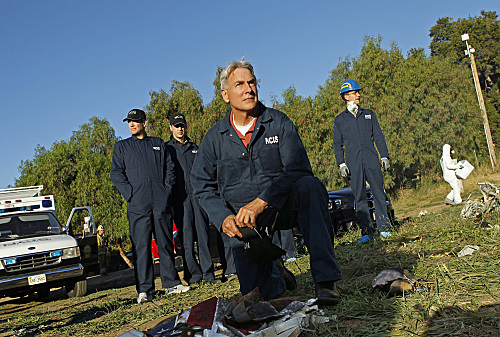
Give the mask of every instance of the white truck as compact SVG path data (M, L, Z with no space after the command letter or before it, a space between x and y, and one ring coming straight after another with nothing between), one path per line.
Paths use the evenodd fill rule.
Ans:
M97 248L87 242L93 242L92 238L95 234L95 224L89 207L91 220L86 224L83 234L76 238L70 234L70 223L75 210L73 210L66 226L62 226L56 216L54 195L41 196L42 185L18 188L0 189L0 297L7 296L11 297L24 296L31 293L36 292L39 298L45 298L49 296L51 288L64 287L69 298L84 296L87 290L86 271L82 262L80 242L87 240L86 245L81 249L86 251L87 259L93 261L92 251L95 250L95 263L97 263Z

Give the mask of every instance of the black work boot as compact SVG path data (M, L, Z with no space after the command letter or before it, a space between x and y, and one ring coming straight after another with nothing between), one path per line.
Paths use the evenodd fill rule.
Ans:
M285 281L286 289L287 290L292 291L296 289L297 287L297 282L295 277L293 273L284 266L284 262L280 257L278 260L278 266Z
M334 282L322 282L315 284L315 291L318 305L335 305L339 303L341 299L341 296L338 291Z

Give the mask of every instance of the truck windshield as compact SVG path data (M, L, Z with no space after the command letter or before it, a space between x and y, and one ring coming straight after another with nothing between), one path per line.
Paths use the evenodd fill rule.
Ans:
M0 218L0 241L10 240L36 236L59 234L62 232L62 227L58 222L51 214L47 213L48 214L22 214L10 215Z

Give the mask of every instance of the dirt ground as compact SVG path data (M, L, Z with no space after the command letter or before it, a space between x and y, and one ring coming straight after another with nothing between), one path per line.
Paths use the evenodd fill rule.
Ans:
M396 219L401 220L408 218L415 217L419 216L420 212L425 211L429 213L437 213L446 208L451 206L447 205L443 203L438 203L440 204L425 207L409 208L402 209L398 208L395 209L395 215ZM474 176L469 178L468 180L464 181L464 185L465 193L462 193L463 200L465 200L470 192L478 190L478 185L474 185L477 183L487 181L496 184L500 184L500 173L494 173L483 176ZM459 207L458 205L453 207Z
M97 292L108 289L120 288L124 289L135 284L134 281L134 269L124 269L122 270L116 271L103 275L98 275L87 277L87 294ZM31 300L36 299L36 295L35 294L28 296L24 299L5 297L0 299L0 325L3 320L2 314L7 311L5 307L9 305L9 303L13 304L19 311L19 305L25 302L28 304ZM52 288L48 301L60 299L66 297L64 288ZM159 263L154 264L155 275L159 275ZM161 283L158 277L155 282L156 288L161 288ZM131 294L131 296L137 296L134 287L133 289L128 290ZM182 267L177 266L181 277L183 276L182 271Z
M0 337L15 336L36 336L36 334L26 334L21 331L6 331L6 329L2 326L10 320L22 317L28 318L34 316L41 312L51 312L58 313L53 322L54 326L60 325L60 322L64 321L69 317L60 314L69 306L80 305L85 305L91 300L86 296L81 298L67 299L64 288L52 288L49 298L42 301L34 294L21 298L10 298L8 297L0 298ZM134 269L125 269L102 275L91 276L87 278L87 295L94 294L93 298L96 300L102 297L106 299L108 295L94 296L105 290L112 289L117 289L117 297L121 300L126 300L135 301L137 295L134 284ZM159 263L155 263L154 268L156 277L155 282L156 289L161 289L161 282L159 277ZM144 325L143 330L147 330L152 328L159 322L149 322ZM183 277L182 266L178 268L181 279ZM116 331L108 337L117 336ZM127 328L123 331L127 331L131 328Z

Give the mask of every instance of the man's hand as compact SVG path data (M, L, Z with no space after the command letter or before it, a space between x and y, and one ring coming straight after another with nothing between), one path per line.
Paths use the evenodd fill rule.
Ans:
M385 158L381 158L381 165L384 171L386 171L390 168L390 164L389 159L384 157Z
M222 224L221 228L223 232L232 238L237 236L241 238L242 236L241 232L239 230L235 220L236 215L229 215L224 221Z
M343 178L348 178L350 174L350 172L346 164L344 163L342 163L339 168L340 168L340 173Z
M254 228L256 223L255 220L258 215L263 212L268 203L261 199L257 198L245 206L240 208L238 213L235 218L236 225L240 227L249 227Z

